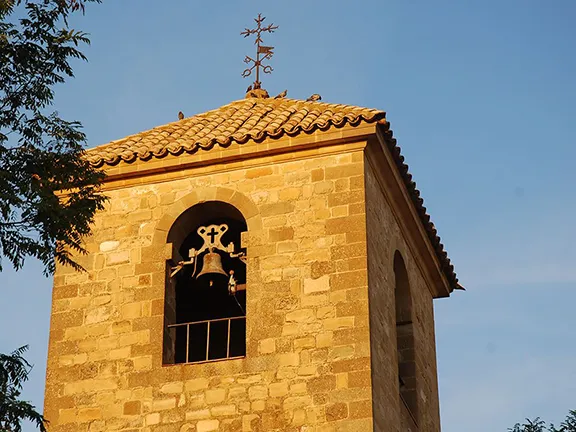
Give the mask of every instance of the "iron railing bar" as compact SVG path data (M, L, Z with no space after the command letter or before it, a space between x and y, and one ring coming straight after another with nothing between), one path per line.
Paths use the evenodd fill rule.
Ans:
M207 336L206 353L206 360L209 360L209 354L210 336L210 321L208 321Z
M227 353L226 357L229 358L230 344L230 335L231 319L229 319L228 322L227 340Z
M182 363L175 363L178 364L200 364L216 362L228 360L241 359L246 358L246 355L240 355L242 356L237 356L233 357L225 358L224 357L215 359L206 360L198 361L194 361Z
M189 342L190 338L189 335L190 327L188 324L186 328L187 330L186 335L187 333L186 344L186 362L190 361L189 360Z
M176 324L167 326L168 328L172 328L186 325L186 359L184 363L189 364L193 364L216 361L226 359L231 359L244 358L246 355L230 357L231 331L231 321L234 320L246 319L245 315L239 317L234 317L200 321L194 322ZM216 322L221 322L224 321L228 321L227 330L227 353L225 358L209 359L210 335L210 331L211 323ZM190 353L189 351L190 347L190 325L208 324L207 325L206 355L204 361L190 361L189 357Z
M236 316L238 317L233 317L216 319L208 320L196 321L184 323L171 324L166 327L171 328L181 326L194 324L198 324L210 322L214 322L230 320L244 319L247 317L245 316Z

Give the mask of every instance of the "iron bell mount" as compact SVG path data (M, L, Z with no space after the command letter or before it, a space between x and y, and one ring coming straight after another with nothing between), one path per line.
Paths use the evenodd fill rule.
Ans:
M240 259L244 263L246 263L246 257L244 252L234 253L235 247L232 241L225 247L221 240L222 236L229 230L226 224L214 225L200 226L197 230L198 235L204 240L204 244L199 250L193 249L189 249L189 261L180 261L177 266L171 268L172 272L170 277L174 277L184 266L194 264L193 278L196 273L199 256L204 253L202 267L196 278L208 274L219 274L229 276L228 289L230 294L234 294L236 290L236 281L232 270L229 275L222 267L221 256L214 250L219 250L227 254L232 258Z

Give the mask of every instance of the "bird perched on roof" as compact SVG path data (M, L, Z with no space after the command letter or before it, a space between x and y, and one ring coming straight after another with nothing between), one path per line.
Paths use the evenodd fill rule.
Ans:
M314 94L310 96L306 101L320 101L322 99L320 95L318 94Z
M287 94L287 90L285 90L279 94L273 98L277 99L280 98L285 98Z
M182 111L179 111L178 115L178 119L180 120L184 119L184 115Z
M251 84L247 89L246 92L247 93L251 91L252 91L253 87Z

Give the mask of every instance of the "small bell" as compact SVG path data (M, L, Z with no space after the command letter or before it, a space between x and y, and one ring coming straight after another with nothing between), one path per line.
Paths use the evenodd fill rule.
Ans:
M222 275L227 277L228 275L222 267L221 257L219 253L213 252L211 248L210 251L204 255L203 260L203 264L202 269L196 277L198 279L205 275L212 275L213 278L215 274L216 275ZM210 286L213 286L213 281L214 280L210 279Z

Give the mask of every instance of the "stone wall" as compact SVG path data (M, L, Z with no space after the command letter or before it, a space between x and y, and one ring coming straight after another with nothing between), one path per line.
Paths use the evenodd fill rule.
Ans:
M147 184L116 187L107 191L110 200L105 210L96 217L93 236L87 241L89 255L78 259L88 272L78 274L68 268L57 268L54 283L45 408L51 432L141 431L145 432L206 431L369 431L373 426L367 279L364 159L362 150L340 151L295 161L279 156L277 161L199 175L192 169L184 178L170 179L161 175ZM248 221L247 323L247 358L201 364L162 366L163 324L166 260L172 253L166 249L166 236L171 224L185 209L203 200L222 200L238 207ZM437 410L431 302L421 281L414 277L418 319L417 338L425 347L419 358L419 369L429 381L422 380L423 412L433 416L422 430L432 431L437 423ZM394 383L393 313L387 301L371 310L373 315L381 310L379 336L383 349L376 349L378 359L388 363L374 366L373 377ZM377 425L398 424L398 396L377 384L375 391ZM379 250L383 289L389 291L391 261ZM381 227L382 235L400 237L395 228ZM417 273L409 255L405 257L411 275ZM387 225L393 220L387 208L381 210ZM371 176L369 199L374 195Z
M368 268L370 308L372 384L374 419L374 430L384 432L415 432L436 432L440 431L433 309L432 296L405 240L386 194L378 180L379 173L375 172L369 160L366 160L365 168ZM416 364L416 378L418 401L417 427L404 402L400 399L398 377L396 343L396 333L394 255L397 250L401 253L406 266L412 297L412 309Z

